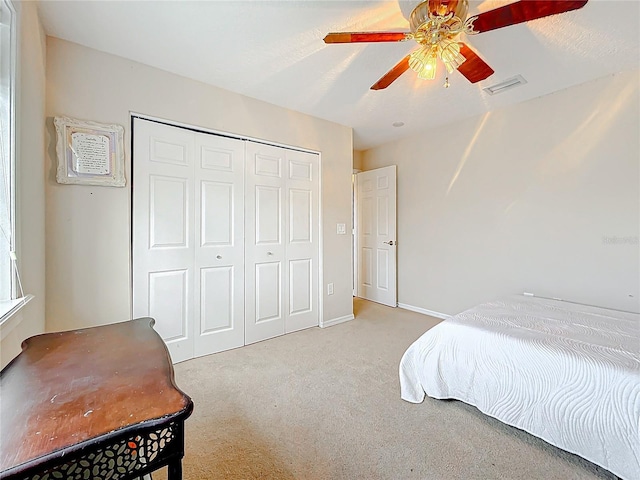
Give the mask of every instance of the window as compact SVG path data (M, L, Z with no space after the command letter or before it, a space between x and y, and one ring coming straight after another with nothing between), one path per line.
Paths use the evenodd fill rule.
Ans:
M23 295L16 266L15 255L15 140L15 94L16 50L16 14L10 0L0 0L0 319L17 304Z

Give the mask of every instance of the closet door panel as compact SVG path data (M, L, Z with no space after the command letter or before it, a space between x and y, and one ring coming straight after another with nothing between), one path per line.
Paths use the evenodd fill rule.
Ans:
M286 254L289 275L288 308L285 324L285 332L290 332L318 325L319 321L319 282L318 278L319 244L319 156L316 154L287 150L286 154L287 166L287 200L288 212Z
M195 174L198 184L195 202L196 231L199 235L195 247L195 263L198 273L195 279L195 352L196 357L238 347L244 345L244 198L244 141L202 133L195 133Z
M312 311L313 303L313 282L312 278L313 272L313 266L310 259L289 260L290 296L289 315L297 315Z
M234 239L234 209L236 201L235 189L242 187L237 187L231 182L209 181L201 181L201 210L203 213L201 217L201 246L205 247L224 246L229 246L233 245Z
M246 176L245 253L246 276L245 305L245 343L247 344L280 335L285 332L284 319L284 307L288 301L288 272L285 261L285 236L287 221L285 206L286 198L286 161L284 149L252 142L246 142Z
M237 347L319 324L319 155L199 132L136 118L134 124L133 253L133 303L135 316L154 316L156 328L167 343L174 362Z
M155 328L166 342L173 361L177 362L194 357L193 317L194 301L194 273L193 252L195 235L193 210L194 196L194 132L135 118L134 125L134 159L133 214L133 317L152 316L156 321Z
M256 306L255 323L258 324L265 322L282 321L282 308L281 301L282 297L281 286L282 281L281 268L281 262L276 261L274 262L268 262L256 263L255 268L255 286Z
M187 300L188 277L189 269L177 269L173 270L155 271L149 272L148 281L149 279L148 311L146 315L150 316L156 320L155 329L166 342L175 342L189 340L189 333L187 315L189 308Z
M221 266L215 267L201 268L201 280L200 287L201 295L200 300L201 316L202 320L200 323L200 335L212 334L232 330L235 324L234 318L236 314L234 302L234 266Z

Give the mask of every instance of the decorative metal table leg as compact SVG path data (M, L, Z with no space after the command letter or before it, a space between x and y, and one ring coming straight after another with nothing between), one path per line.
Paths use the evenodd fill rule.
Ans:
M168 480L182 480L182 470L181 459L168 463Z

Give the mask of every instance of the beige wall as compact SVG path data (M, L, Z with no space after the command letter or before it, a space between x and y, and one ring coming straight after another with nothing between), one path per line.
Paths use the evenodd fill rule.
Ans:
M53 330L74 328L120 321L130 318L131 301L130 286L130 188L116 188L60 185L55 182L55 133L51 117L62 115L105 123L116 123L125 127L126 166L128 182L130 178L130 111L183 123L309 149L321 152L322 172L322 212L324 265L324 283L334 282L336 294L323 299L324 321L352 315L350 236L336 234L336 223L351 223L352 132L350 128L305 115L55 38L48 37L47 42L47 129L48 151L46 188L47 262L46 286L47 290L47 328Z
M364 152L359 150L354 150L353 155L353 169L356 170L362 170L362 164L364 156Z
M16 225L17 252L24 291L36 297L17 314L21 318L14 318L10 323L15 326L2 341L0 348L0 362L2 367L20 352L20 344L25 338L44 332L45 322L45 261L44 174L44 117L45 95L45 36L37 15L35 2L14 2L19 19L18 58L18 70L16 104L17 119L16 130L17 145L16 180L16 210L19 221Z
M400 303L452 315L477 303L510 293L532 292L539 295L639 312L640 263L638 241L640 230L639 71L635 71L608 77L412 137L364 152L364 168L371 169L391 164L398 165L398 287Z

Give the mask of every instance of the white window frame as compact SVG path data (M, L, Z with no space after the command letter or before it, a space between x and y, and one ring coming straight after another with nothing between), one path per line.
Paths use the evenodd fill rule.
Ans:
M8 62L8 75L5 77L6 68L0 69L0 85L2 96L6 95L8 99L8 107L1 109L0 114L8 116L8 127L5 132L0 131L0 135L5 136L1 140L7 147L5 151L0 154L9 158L0 158L4 166L0 170L0 181L5 182L8 195L0 200L4 209L7 202L9 219L7 232L2 232L0 240L0 255L9 256L9 260L0 272L0 324L1 330L0 339L4 338L15 325L8 325L9 321L19 309L27 303L33 296L23 294L17 269L17 263L15 254L16 246L16 184L15 180L16 162L16 114L17 62L18 14L11 0L0 0L1 17L0 22L0 53L3 59ZM9 238L9 242L5 242L5 238Z

